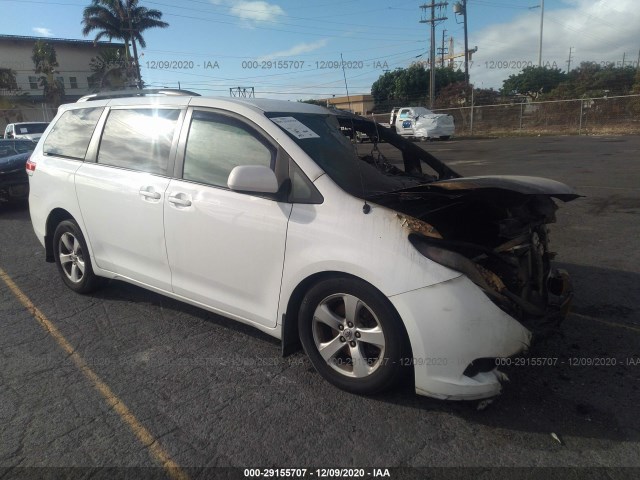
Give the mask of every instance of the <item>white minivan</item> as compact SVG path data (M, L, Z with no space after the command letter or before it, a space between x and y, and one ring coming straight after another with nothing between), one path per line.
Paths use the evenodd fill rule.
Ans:
M122 280L246 323L282 340L284 355L302 346L318 372L331 383L350 392L369 394L388 388L408 372L418 394L444 399L479 399L499 394L503 377L497 368L503 358L526 352L535 331L558 322L567 311L571 295L568 276L551 268L546 225L554 220L556 198L565 201L578 197L570 187L554 181L532 177L487 176L463 178L424 150L392 131L359 116L298 102L202 97L178 91L136 91L135 95L103 98L99 95L61 107L29 160L31 220L49 261L56 263L64 283L79 294L91 291L108 279ZM394 163L373 144L363 153L340 131L342 126L385 141L384 149L399 148L401 160Z

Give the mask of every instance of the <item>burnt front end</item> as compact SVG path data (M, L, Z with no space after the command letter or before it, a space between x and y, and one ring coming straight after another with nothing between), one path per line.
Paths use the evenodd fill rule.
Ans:
M407 191L395 198L393 208L407 215L405 223L410 233L410 241L424 255L432 260L462 273L482 289L489 298L504 311L519 321L539 338L554 332L568 312L574 294L568 273L554 268L552 262L555 255L550 249L548 224L555 222L557 206L553 198L567 202L579 196L572 189L561 183L533 177L468 177L431 183L420 188Z

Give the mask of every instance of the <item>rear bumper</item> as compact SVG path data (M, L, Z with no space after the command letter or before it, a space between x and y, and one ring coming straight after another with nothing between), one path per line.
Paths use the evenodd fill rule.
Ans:
M417 137L435 138L444 137L449 137L453 135L455 131L455 126L439 125L434 125L427 127L416 127L413 134Z
M508 357L527 351L533 337L529 330L494 304L479 288L463 275L447 282L389 297L403 320L411 343L413 358L408 360L414 367L416 393L441 399L460 400L471 400L491 397L500 393L503 374L496 369L477 373L470 377L463 373L474 360L490 358Z

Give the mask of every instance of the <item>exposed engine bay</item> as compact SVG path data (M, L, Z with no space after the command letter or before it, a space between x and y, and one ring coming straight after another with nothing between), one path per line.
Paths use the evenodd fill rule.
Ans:
M422 148L398 135L390 129L363 118L347 114L337 116L342 129L365 133L372 141L371 152L358 157L389 177L404 178L411 177L415 182L393 191L363 195L363 199L395 210L409 233L410 242L426 257L465 274L475 283L502 309L519 320L539 337L553 331L568 312L573 294L568 274L552 267L551 262L555 255L549 248L549 233L547 225L555 222L556 200L567 202L580 196L570 186L548 179L524 176L493 176L463 177ZM376 145L381 141L387 142L402 152L403 168L384 157ZM433 173L422 172L425 164Z

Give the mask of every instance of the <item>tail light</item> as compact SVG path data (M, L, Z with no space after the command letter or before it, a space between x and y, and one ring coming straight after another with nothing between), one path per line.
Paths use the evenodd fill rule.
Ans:
M34 172L36 168L36 163L32 161L31 162L31 158L29 158L26 163L26 170L28 175L32 175Z

